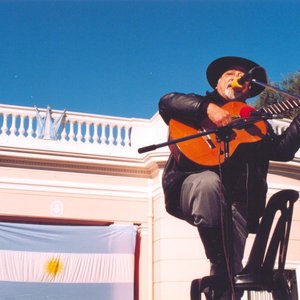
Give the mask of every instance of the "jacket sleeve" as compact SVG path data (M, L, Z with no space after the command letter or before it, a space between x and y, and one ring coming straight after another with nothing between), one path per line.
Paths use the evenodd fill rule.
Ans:
M298 150L300 146L300 113L294 119L289 126L281 135L275 136L272 138L273 140L269 149L269 159L276 161L289 161L293 159L295 154Z
M162 97L159 102L159 112L166 124L168 124L171 119L175 119L182 122L189 124L198 124L206 115L207 108L209 101L204 97L199 95L193 94L169 93Z

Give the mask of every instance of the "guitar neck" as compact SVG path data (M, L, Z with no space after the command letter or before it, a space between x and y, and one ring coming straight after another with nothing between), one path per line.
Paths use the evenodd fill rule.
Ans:
M285 112L296 108L300 106L300 99L296 98L291 98L286 100L273 104L260 109L260 111L262 111L266 113L277 114Z

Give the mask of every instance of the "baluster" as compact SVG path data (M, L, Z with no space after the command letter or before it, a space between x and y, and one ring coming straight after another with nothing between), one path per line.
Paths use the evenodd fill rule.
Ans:
M109 128L109 134L108 141L109 145L113 145L115 140L114 139L113 133L114 125L113 127L110 123Z
M117 132L116 141L117 145L122 145L122 137L121 133L122 127L119 125L117 125Z
M124 145L126 146L130 146L130 141L129 134L130 128L129 126L125 126L124 129L125 133L124 140Z
M101 125L101 130L102 128L101 132L101 136L100 141L101 141L101 145L106 145L106 140L107 142L106 137L106 128L108 125L104 123L102 124Z
M19 133L21 136L25 136L24 120L24 115L20 115L20 122Z
M10 130L11 134L16 135L17 130L16 127L16 115L12 115L12 122Z
M76 135L77 141L81 141L82 142L83 135L82 134L82 130L81 125L82 127L82 122L77 121L79 122L77 122L78 127L77 136Z
M98 124L94 123L93 125L94 127L94 131L93 135L92 140L94 143L98 143L98 137L99 139L98 134Z
M280 126L275 126L275 127L274 131L279 135L282 133L281 130Z
M27 131L28 137L33 137L34 132L33 129L33 116L28 116L28 127Z
M67 122L68 122L67 120L64 124L61 134L61 140L65 140L64 141L67 139L67 130L66 132Z
M2 134L7 136L8 134L7 118L9 116L5 113L3 113L3 124L1 130L2 130Z
M90 126L92 124L88 123L85 123L86 127L86 131L85 133L84 140L87 142L91 142Z
M70 129L69 130L69 139L72 141L74 141L75 137L74 130L74 122L71 120L69 120Z

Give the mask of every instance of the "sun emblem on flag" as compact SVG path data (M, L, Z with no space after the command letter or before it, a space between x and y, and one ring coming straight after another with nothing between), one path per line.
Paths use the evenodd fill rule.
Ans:
M57 275L61 272L62 268L62 264L60 260L57 258L51 258L46 264L46 271L48 274L53 276L53 277Z

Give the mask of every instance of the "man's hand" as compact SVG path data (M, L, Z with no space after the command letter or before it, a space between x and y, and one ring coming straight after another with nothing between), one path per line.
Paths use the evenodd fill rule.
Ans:
M211 103L210 102L207 108L207 115L210 120L218 127L222 127L228 125L232 120L232 119L228 111L223 109L215 104Z

